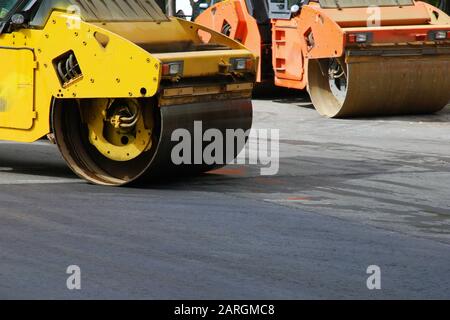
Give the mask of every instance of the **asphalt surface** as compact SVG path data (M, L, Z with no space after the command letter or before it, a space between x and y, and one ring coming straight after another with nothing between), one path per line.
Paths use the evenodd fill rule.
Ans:
M275 176L260 176L261 165L235 165L201 177L138 188L115 189L90 185L79 180L68 170L54 146L41 142L31 145L0 142L0 298L60 299L95 298L120 299L281 299L450 298L450 198L448 189L450 178L450 107L435 116L347 120L330 120L319 117L304 97L255 101L255 128L280 130L280 172ZM77 264L82 270L82 290L72 292L66 288L66 267ZM367 269L371 264L381 267L382 290L367 290Z

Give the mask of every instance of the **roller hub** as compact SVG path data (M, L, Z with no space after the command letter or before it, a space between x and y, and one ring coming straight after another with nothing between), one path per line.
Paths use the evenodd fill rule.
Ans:
M143 108L136 99L97 99L92 101L92 106L83 110L84 117L89 129L89 137L91 144L95 146L102 155L114 161L128 161L136 158L144 152L150 149L152 144L153 118L144 119Z
M337 100L338 102L343 103L345 99L347 92L347 79L346 68L345 63L340 61L337 59L330 59L329 62L328 72L330 89L331 92Z

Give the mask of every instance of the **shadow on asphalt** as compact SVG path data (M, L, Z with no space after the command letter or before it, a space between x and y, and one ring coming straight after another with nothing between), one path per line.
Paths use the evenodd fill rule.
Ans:
M76 178L76 176L67 166L60 155L56 146L49 145L47 146L42 146L31 144L0 144L0 175L2 172L19 174L31 176L61 178Z
M366 121L372 120L376 121L395 122L399 122L422 123L445 123L450 122L450 104L449 104L440 111L432 114L414 115L400 116L384 117L360 118L356 118L348 119L355 121L361 120Z
M272 176L261 176L260 171L261 167L245 165L241 166L235 165L230 166L194 177L173 178L140 185L139 187L149 189L191 191L201 191L225 193L242 193L287 194L307 192L315 188L325 187L329 188L334 186L340 187L349 180L359 179L364 180L377 175L394 171L405 165L406 161L366 161L336 159L324 157L300 156L281 159L279 174Z
M378 174L396 169L406 163L391 161L363 161L335 159L324 157L302 156L282 158L280 164L280 171L278 175L272 176L260 176L261 167L252 165L233 165L197 176L174 177L161 179L132 186L130 188L156 189L161 190L171 189L193 191L209 191L227 193L249 192L254 193L266 193L271 194L297 192L323 186L338 185L356 177L363 179ZM0 145L3 150L0 160L0 176L4 172L10 174L25 175L36 177L71 178L76 179L76 175L68 168L60 156L56 148L28 145ZM309 143L300 141L280 141L285 145L296 148ZM330 147L326 144L316 146L327 149ZM10 149L14 146L14 152L4 149ZM361 168L355 172L354 168ZM336 175L337 170L342 173Z
M272 193L296 191L326 185L342 183L349 179L354 179L356 174L362 179L381 173L386 173L408 164L409 159L394 161L382 160L384 161L366 159L363 163L359 161L336 159L321 157L308 157L304 155L296 157L282 158L280 165L280 174L272 177L261 177L259 173L260 168L256 166L229 166L224 169L194 177L184 177L168 178L137 186L152 189L176 188L182 190L211 190L211 186L215 187L214 191L223 192L257 192ZM34 176L64 178L76 178L75 174L68 168L62 159L56 147L50 145L46 146L7 144L0 144L0 173L4 172ZM450 105L439 113L432 115L376 118L368 119L363 118L347 120L349 123L369 120L386 122L395 121L432 123L444 123L450 121ZM299 94L297 90L276 89L273 93L268 92L265 99L297 105L310 102L306 93ZM295 148L311 142L299 141L280 141ZM336 144L322 144L313 147L324 148L324 155L329 148L336 147ZM341 120L323 118L324 125ZM351 146L342 145L340 148L351 150ZM284 90L287 96L281 96ZM337 175L336 171L344 173ZM355 172L354 168L361 168Z
M287 89L287 88L278 87L271 85L267 85L263 87L256 88L253 97L255 99L266 101L271 101L277 103L295 105L302 108L314 109L314 105L312 103L308 93L304 90ZM396 122L400 121L405 122L418 123L422 122L427 123L441 123L450 122L450 100L449 104L439 112L431 114L415 115L390 116L364 117L360 117L341 119L328 119L324 118L324 120L332 121L349 120L358 122L359 121L367 121L371 120L376 121Z

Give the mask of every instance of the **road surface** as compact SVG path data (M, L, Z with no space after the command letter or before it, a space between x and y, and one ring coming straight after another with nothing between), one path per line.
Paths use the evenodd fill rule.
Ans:
M262 165L234 165L201 177L134 188L116 189L89 185L75 177L65 165L54 146L44 142L28 145L0 142L0 298L66 299L272 299L450 298L450 145L450 107L433 116L347 120L330 120L319 117L305 98L292 96L284 99L255 100L255 129L280 129L280 170L276 176L260 176ZM81 290L69 291L66 286L66 268L72 265L81 267ZM380 266L382 290L368 290L366 282L369 276L366 272L370 265Z

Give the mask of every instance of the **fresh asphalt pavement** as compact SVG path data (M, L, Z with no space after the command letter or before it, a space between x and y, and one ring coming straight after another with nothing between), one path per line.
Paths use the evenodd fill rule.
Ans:
M136 188L111 188L89 185L78 179L68 170L54 146L44 142L28 145L0 142L0 298L56 299L60 298L153 299L208 299L435 298L450 298L450 146L450 107L436 115L393 118L334 120L320 118L303 96L255 101L255 129L280 129L280 170L276 176L260 176L261 165L234 165L200 177ZM66 288L66 268L74 264L81 268L81 290L71 291ZM367 268L372 265L381 267L381 290L367 290Z

